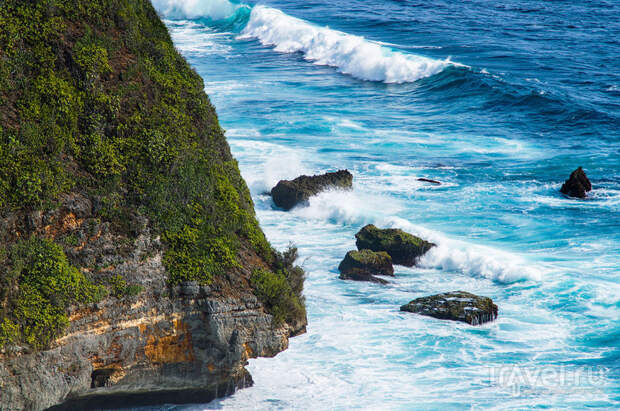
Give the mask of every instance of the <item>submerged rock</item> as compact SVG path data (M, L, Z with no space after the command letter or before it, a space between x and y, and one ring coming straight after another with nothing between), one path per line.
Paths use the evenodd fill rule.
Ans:
M340 278L345 280L368 281L385 284L388 281L375 277L377 275L394 276L394 272L391 257L385 252L376 252L369 250L365 250L357 251L353 250L348 252L338 268L340 272Z
M561 187L560 192L566 195L571 197L584 198L587 196L586 192L591 191L592 187L591 183L582 168L582 167L577 168L579 169L574 170L571 174L569 178Z
M405 305L401 306L400 310L420 314L437 318L465 322L472 325L476 325L495 320L498 314L498 307L490 298L478 296L464 291L457 291L418 298Z
M275 204L285 210L289 210L299 203L306 202L310 197L330 188L335 188L348 189L352 188L353 175L347 170L340 170L336 172L332 172L320 175L310 176L303 175L292 180L281 180L271 191L271 195Z
M435 245L420 238L405 232L399 229L380 229L371 224L364 227L354 236L357 238L356 244L359 250L367 249L374 251L385 251L390 255L394 264L409 266L415 265L417 259L424 254Z

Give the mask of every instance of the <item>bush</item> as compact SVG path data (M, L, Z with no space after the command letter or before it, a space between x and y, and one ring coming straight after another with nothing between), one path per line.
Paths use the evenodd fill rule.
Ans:
M211 223L202 217L203 213L201 204L194 204L191 212L193 216L191 225L185 225L178 231L166 231L162 238L168 246L163 261L169 272L169 285L175 285L187 281L196 281L202 284L208 284L213 280L214 276L224 274L228 269L238 266L236 258L237 244L237 238L227 234L221 230L215 231Z
M302 294L304 278L304 272L299 266L292 266L297 256L297 249L290 246L288 250L282 253L276 252L276 260L274 264L275 269L274 272L263 269L255 269L251 277L251 283L260 301L264 304L267 311L273 315L274 325L278 326L285 322L288 323L293 323L305 317L305 308Z
M41 349L45 347L65 329L68 324L67 309L70 305L96 302L105 296L105 288L93 284L76 268L70 265L61 247L50 240L33 237L14 244L2 265L4 274L0 280L5 291L4 299L3 316L0 328L0 343L26 343L34 349Z
M108 51L105 47L98 43L97 39L89 32L78 41L74 47L75 55L75 61L84 74L84 84L86 88L92 88L101 75L112 73L112 69L109 63L108 56Z
M5 317L0 325L0 349L6 345L15 344L18 340L20 335L20 331L18 326L14 322Z
M144 288L138 284L128 284L125 280L121 275L117 274L108 279L108 283L110 286L111 290L110 294L115 297L119 299L136 296L143 292Z
M300 296L302 295L305 278L305 272L301 267L293 265L298 257L298 249L292 245L288 245L290 246L283 252L274 251L274 270L286 273L287 280L294 294Z

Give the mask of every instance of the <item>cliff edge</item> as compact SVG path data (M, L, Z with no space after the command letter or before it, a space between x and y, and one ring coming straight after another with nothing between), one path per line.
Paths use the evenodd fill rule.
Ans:
M251 384L251 378L244 367L249 357L272 356L287 348L289 337L305 332L306 316L302 293L304 272L294 265L296 249L278 252L269 245L255 218L253 204L200 78L174 48L166 28L148 0L43 0L35 1L5 0L0 5L0 410L81 409L152 404L170 402L205 402Z

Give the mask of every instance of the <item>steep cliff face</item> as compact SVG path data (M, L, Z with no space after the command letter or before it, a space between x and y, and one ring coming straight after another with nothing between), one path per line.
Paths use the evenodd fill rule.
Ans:
M147 0L45 0L29 2L6 0L0 6L0 410L107 407L167 402L205 402L252 383L244 366L248 358L274 355L287 347L289 337L304 332L306 321L302 298L303 272L293 265L295 252L279 253L271 249L254 216L253 205L200 79L175 51L166 29Z

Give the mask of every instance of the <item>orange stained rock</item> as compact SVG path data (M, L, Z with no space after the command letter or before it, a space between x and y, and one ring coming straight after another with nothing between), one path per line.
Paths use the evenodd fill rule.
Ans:
M173 329L168 332L164 332L160 327L154 326L150 328L151 333L147 337L147 342L144 350L145 354L150 361L154 363L171 363L190 362L194 360L193 349L191 335L185 323L181 320L175 319L173 322Z

